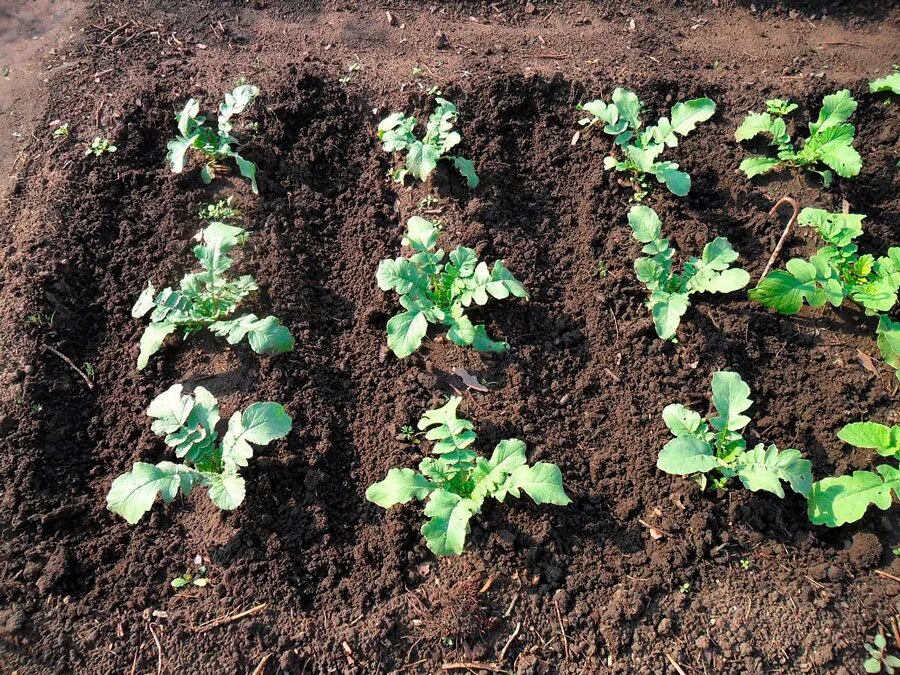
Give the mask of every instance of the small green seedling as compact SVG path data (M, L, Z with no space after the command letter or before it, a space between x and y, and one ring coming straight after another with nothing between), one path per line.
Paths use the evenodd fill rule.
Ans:
M892 73L886 76L872 80L869 84L869 92L874 93L888 92L896 95L900 95L900 72L897 65L894 65Z
M189 585L200 587L206 587L208 583L206 566L202 564L202 557L198 554L194 559L194 564L196 568L196 573L192 573L188 570L182 575L173 579L170 583L173 588L179 589Z
M761 134L771 135L771 145L776 148L776 157L754 156L741 161L740 169L750 178L784 167L806 169L822 176L824 186L829 188L833 179L832 171L838 175L846 178L858 175L862 165L861 157L853 146L855 127L847 121L858 105L846 89L824 97L823 104L816 121L809 123L810 137L803 142L802 149L797 150L788 132L784 116L796 109L796 105L779 99L767 100L767 113L749 113L735 132L735 137L738 142L750 140ZM820 163L830 169L817 168Z
M688 594L691 590L691 586L689 582L685 582L679 587L679 591L683 594Z
M743 414L754 402L749 398L750 389L737 372L717 371L712 375L712 402L718 414L709 420L680 404L669 404L663 411L664 422L675 437L666 444L659 454L657 468L669 474L693 476L703 490L707 487L708 476L714 488L723 490L730 478L737 477L746 489L753 491L765 490L783 498L785 493L780 481L786 481L797 494L809 496L812 484L811 464L796 448L780 451L773 443L766 448L762 442L749 451L741 431L752 420Z
M870 636L871 643L864 643L864 647L870 656L864 661L863 666L866 673L879 673L883 672L892 675L900 668L900 658L887 653L887 641L883 633L879 632L874 636Z
M36 314L31 314L27 316L26 320L30 323L38 327L49 327L53 326L55 318L55 312L48 315L44 313L40 312Z
M362 68L362 64L358 62L353 62L348 66L347 73L339 78L339 83L343 85L348 84L352 80L353 74L361 70Z
M424 209L429 208L433 206L439 202L438 198L433 195L429 194L419 200L418 205L418 209Z
M222 162L230 158L234 159L242 176L249 178L254 194L259 192L256 178L257 168L256 164L244 158L232 148L239 140L231 134L233 127L232 118L246 111L253 103L260 92L257 86L242 84L226 94L218 109L217 126L215 130L206 126L207 118L199 114L200 107L199 100L190 98L182 110L176 114L179 135L176 139L169 141L167 159L173 173L182 173L190 151L198 156L204 164L201 170L201 177L205 184L210 184L217 172L222 170Z
M409 425L402 425L396 438L408 442L413 442L415 438L416 433L413 427Z
M209 221L226 222L240 218L241 212L236 208L232 207L233 196L229 196L227 199L220 200L214 203L207 204L201 207L199 211L199 215L201 219Z
M647 306L651 313L657 334L661 339L676 341L675 334L682 318L690 305L689 296L699 292L730 293L746 286L750 280L749 274L743 269L729 267L739 256L726 238L720 237L705 245L700 258L691 257L683 266L683 270L679 275L673 271L673 259L676 251L670 247L669 240L661 236L661 220L653 209L643 205L631 206L628 218L635 239L643 244L642 252L650 255L636 259L634 266L637 277L647 287L651 294Z
M397 182L402 183L408 174L425 182L440 160L449 160L466 180L468 187L472 189L478 187L479 181L472 161L459 156L446 154L461 142L461 135L453 129L457 118L457 107L443 98L436 98L436 107L429 119L424 137L420 140L413 132L419 121L400 112L393 113L381 121L378 126L378 137L382 142L384 150L389 153L406 152L405 167L391 171L392 178Z
M85 362L83 365L83 369L88 378L93 379L96 373L95 368L93 364L89 362Z
M473 347L476 351L502 353L508 349L508 343L491 340L484 325L471 323L464 310L472 304L485 305L490 297L502 299L512 296L529 299L525 288L500 261L495 262L491 271L485 262L480 262L474 249L460 246L449 253L448 261L444 262L445 252L441 249L435 250L440 232L438 226L420 217L414 216L408 220L408 230L401 244L411 247L415 254L407 258L385 259L380 262L376 276L379 287L384 291L393 290L400 295L400 303L405 310L387 322L387 344L398 358L405 358L418 350L426 334L429 323L439 323L448 327L447 337L457 345Z
M605 158L603 164L606 170L612 169L630 174L636 191L635 200L643 199L650 185L649 176L655 177L657 182L665 184L672 193L678 196L686 196L690 190L691 182L689 174L680 170L677 163L669 161L656 161L667 147L672 148L678 145L678 136L685 136L696 128L697 124L710 119L716 110L715 102L705 97L677 103L671 108L671 119L662 116L655 125L642 130L641 110L643 105L635 93L622 88L616 88L612 95L612 103L608 104L599 99L580 104L575 109L590 114L577 122L584 128L573 136L572 144L578 143L580 136L601 125L605 133L615 137L614 142L624 156L623 160L611 155Z
M885 362L895 370L895 374L898 380L900 380L900 322L893 321L888 317L883 315L879 319L879 323L876 329L877 341L877 345Z
M823 307L828 301L837 308L848 298L865 308L868 316L890 311L896 303L900 280L900 247L890 247L885 257L875 258L872 254L859 255L857 245L852 242L863 233L862 222L866 216L859 214L829 213L823 209L804 208L799 215L798 224L813 228L826 243L809 261L797 258L787 261L786 270L774 270L767 274L749 294L750 298L782 314L789 315L798 313L805 302L813 307Z
M747 559L740 559L739 563L741 567L744 571L748 571L751 567L751 561Z
M459 555L463 551L471 517L480 513L486 498L491 497L502 503L508 495L519 499L522 490L538 504L552 504L564 506L572 502L563 488L561 471L556 465L542 462L529 466L526 459L526 444L518 439L505 439L498 443L489 459L483 458L470 448L476 439L473 424L456 416L461 397L454 396L442 407L426 412L418 423L427 440L435 441L432 452L435 457L422 458L418 472L407 468L391 468L383 481L371 485L365 493L368 500L386 509L415 499L426 502L423 513L430 519L420 528L428 548L438 556Z
M61 139L68 138L71 132L70 126L68 122L65 122L58 126L52 133L53 137Z
M595 271L597 275L601 278L606 278L609 272L608 268L606 264L603 260L599 260L595 266Z
M900 556L900 546L897 546L892 549L892 551L893 555L898 556Z
M93 154L94 156L99 157L105 154L117 152L117 147L109 139L103 138L98 136L94 138L90 145L86 151L85 156Z
M241 228L214 221L196 236L200 243L194 247L193 252L203 271L183 276L178 290L167 287L157 293L150 281L132 308L132 317L139 318L150 312L150 321L141 338L137 367L143 369L152 355L159 351L166 337L180 329L185 338L205 327L234 345L246 336L252 349L258 354L277 354L293 350L294 339L287 328L273 315L260 319L254 314L246 314L233 319L229 319L244 298L259 288L255 279L247 274L231 280L224 275L232 265L232 259L226 255L236 246L246 242L249 235Z
M246 483L239 473L253 456L251 444L263 446L288 435L293 421L280 404L269 402L255 402L242 411L236 411L228 421L228 429L219 443L216 427L220 419L218 403L211 393L202 387L196 387L193 396L182 394L182 384L175 384L154 399L147 410L147 415L154 420L151 427L154 433L165 439L165 444L173 449L181 464L165 461L155 464L136 462L131 471L116 478L113 482L107 497L107 507L133 525L151 508L158 494L168 504L181 492L187 497L195 486L207 488L210 500L222 510L234 510L244 501Z
M838 477L827 477L813 484L808 503L808 516L813 523L833 527L860 520L872 504L885 511L893 504L892 493L900 498L900 468L887 464L879 464L874 471L858 471ZM844 426L838 433L838 438L857 448L874 449L879 456L900 462L900 425L888 426L873 422L856 422Z

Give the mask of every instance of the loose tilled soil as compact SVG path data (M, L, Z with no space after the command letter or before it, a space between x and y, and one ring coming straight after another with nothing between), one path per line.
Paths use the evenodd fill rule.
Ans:
M752 437L806 451L818 476L871 466L871 452L852 452L834 436L842 424L864 418L900 423L895 382L876 354L873 320L851 306L782 319L737 294L699 297L683 321L677 346L657 340L631 265L638 252L625 220L631 191L600 165L610 141L601 134L570 146L576 103L628 85L659 115L677 100L708 94L720 111L670 153L694 178L687 199L656 189L649 199L679 251L690 256L716 235L728 236L756 280L788 217L765 215L783 193L809 205L867 213L863 248L881 253L900 240L897 164L900 108L864 91L866 82L900 60L900 12L883 3L816 3L792 8L729 2L560 4L488 3L286 6L273 2L43 2L49 11L4 31L8 60L36 34L52 34L41 70L9 69L8 82L22 92L4 122L21 135L1 146L13 176L3 202L0 362L0 673L433 673L454 662L480 662L519 673L860 673L864 638L883 628L896 651L898 594L898 525L896 512L873 511L857 524L833 531L809 525L803 500L744 491L702 495L693 483L655 470L656 453L668 437L659 412L675 400L707 412L710 374L719 368L740 371L754 392ZM475 521L465 555L439 561L424 547L415 506L383 510L363 500L364 489L393 466L414 466L424 449L395 439L398 429L464 385L450 372L459 365L489 382L490 393L466 392L462 412L475 423L483 452L504 436L527 440L530 458L558 463L574 503L568 508L489 504ZM158 461L166 456L144 413L149 400L174 382L204 385L218 397L226 415L256 399L282 402L296 425L288 439L259 450L247 472L247 501L233 513L218 513L201 492L154 511L134 528L104 509L109 483L135 461ZM438 340L402 363L385 350L385 324L398 302L375 286L377 261L398 255L405 222L428 193L440 199L424 213L444 222L443 246L470 245L489 261L501 258L531 291L532 300L495 302L480 317L513 347L508 355L483 357ZM236 262L264 288L251 309L280 316L297 338L296 352L269 359L205 336L170 342L143 373L134 369L142 323L129 310L146 281L172 285L188 268L200 204L233 193L254 236ZM865 161L861 175L828 189L789 174L750 184L735 168L748 151L732 140L740 116L773 95L796 99L803 125L824 94L844 86L857 94L857 145ZM260 196L238 178L204 186L195 172L172 176L163 161L175 107L194 95L208 108L243 74L263 90L241 152L259 164ZM463 155L474 158L483 184L473 192L443 167L430 184L403 189L385 178L391 161L378 147L374 125L391 109L428 114L433 83L460 106ZM169 586L198 553L208 560L210 587L176 592ZM119 148L113 156L84 158L84 143L97 135L109 136ZM95 370L92 390L50 347ZM799 231L781 257L811 253L816 241ZM73 138L56 142L48 125L55 119L71 123ZM337 81L357 59L363 66L343 85ZM204 623L250 610L231 622Z

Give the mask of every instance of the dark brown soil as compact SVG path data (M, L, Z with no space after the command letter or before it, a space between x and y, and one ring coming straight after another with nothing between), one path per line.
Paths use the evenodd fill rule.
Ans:
M450 662L483 662L518 673L860 673L865 637L883 628L896 651L899 583L876 572L899 575L897 512L872 512L859 523L833 531L809 525L803 501L743 491L702 495L691 482L657 472L654 460L667 435L659 412L673 400L704 407L713 370L736 369L754 391L754 433L782 447L803 448L819 476L870 465L871 455L850 452L834 435L843 424L864 417L900 423L895 382L882 365L877 376L862 366L876 354L873 321L851 307L781 318L735 294L697 300L683 322L678 346L657 340L631 265L638 251L625 222L631 192L601 166L609 142L598 135L571 147L575 103L628 85L658 114L676 100L708 94L720 111L672 153L693 177L693 190L682 200L656 189L649 200L678 248L689 256L718 234L729 237L756 279L785 223L765 213L786 192L805 204L838 210L843 200L868 216L863 246L879 253L900 240L900 200L897 196L898 106L864 93L866 82L900 60L900 13L879 2L784 7L744 3L460 3L359 9L347 1L296 7L273 2L132 2L74 6L77 39L43 88L23 87L17 104L26 146L2 205L0 322L0 673L434 673ZM438 560L424 547L414 506L383 511L363 499L364 489L394 465L413 466L421 450L396 439L397 429L462 385L450 372L460 365L492 384L490 394L467 392L463 407L485 449L507 435L525 438L531 458L559 463L574 503L569 508L537 507L528 500L488 506L475 522L464 556ZM258 452L249 469L247 501L236 512L219 513L202 494L162 506L133 528L104 509L109 483L136 460L157 461L166 456L143 412L153 396L178 381L210 388L227 414L255 400L279 400L296 420L290 437ZM503 357L483 357L438 340L402 363L385 351L385 323L398 305L374 283L378 260L398 254L404 223L427 194L437 195L446 248L465 243L487 259L502 258L531 291L531 302L497 302L482 317L513 349ZM295 353L267 359L204 337L169 344L142 374L134 367L142 324L128 311L146 280L169 285L184 273L201 203L234 193L254 236L238 264L264 288L253 309L280 316L298 339ZM842 86L858 95L857 145L866 163L860 176L828 190L790 174L751 184L735 168L747 152L732 140L739 118L771 96L792 97L806 116L826 93ZM173 177L163 163L174 108L192 95L210 105L243 74L264 90L254 114L260 129L241 149L260 166L259 198L239 179L204 186L195 173ZM374 137L377 121L390 109L427 114L432 83L459 105L465 155L474 158L483 184L474 192L443 169L429 185L400 188L385 178L390 164ZM199 554L209 561L209 588L175 592L169 584ZM93 390L45 345L95 367ZM84 143L99 134L114 139L117 154L84 158ZM54 141L46 125L53 119L70 121L73 138ZM197 625L261 606L260 610L204 633ZM815 242L799 233L782 256L809 252ZM342 86L337 80L357 58L364 67Z

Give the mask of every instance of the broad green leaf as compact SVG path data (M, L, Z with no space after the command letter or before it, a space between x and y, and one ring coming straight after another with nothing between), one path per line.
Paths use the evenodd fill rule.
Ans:
M850 117L857 107L857 103L852 97L849 90L845 89L823 97L823 103L816 121L809 124L811 138L816 135L842 124Z
M475 329L470 319L464 314L460 308L459 312L445 318L444 322L448 327L447 337L456 344L462 346L469 346L473 344L475 337Z
M639 117L641 110L641 102L636 94L628 90L621 88L617 88L613 91L612 100L618 111L619 117L627 121L633 130L639 129L641 125Z
M689 306L688 293L669 293L662 291L655 291L651 295L648 305L651 311L656 332L661 339L668 340L674 337L682 317L686 312Z
M654 172L654 163L664 149L663 144L652 144L644 149L634 145L625 145L624 152L626 156L636 167L640 172L647 173ZM662 183L665 179L659 176L657 176Z
M678 196L684 196L689 193L691 185L691 180L689 175L685 172L678 170L678 164L673 162L660 162L655 164L650 168L650 172L654 174L659 182L664 183L672 193Z
M773 119L769 113L749 113L744 119L735 132L735 139L739 142L749 140L762 133L767 133L771 134Z
M745 451L738 456L734 468L744 487L752 491L764 490L783 498L784 492L780 481L788 482L793 490L799 494L806 496L810 494L812 483L811 462L803 458L799 450L789 449L779 452L775 445L770 445L765 450L763 444L759 444L753 450Z
M481 468L474 473L472 478L476 481L476 485L472 496L481 499L490 495L502 503L510 488L506 485L508 477L520 467L526 464L526 446L524 442L518 439L506 439L499 442L488 461L480 460Z
M716 110L716 104L710 99L705 97L676 103L671 110L671 122L672 130L683 137L696 128L696 124L703 122L711 118Z
M565 492L562 482L562 475L558 466L549 463L539 462L531 466L524 465L517 467L510 477L508 492L517 498L519 488L530 496L536 504L552 504L562 506L568 505L572 501Z
M238 166L240 174L251 181L251 189L254 194L258 194L259 190L256 176L257 172L257 165L253 162L245 159L240 155L235 153L234 156L235 161Z
M138 462L133 465L132 471L117 477L113 482L107 497L107 508L126 519L131 525L137 523L144 514L149 511L158 494L167 503L173 501L180 489L187 497L195 483L201 478L198 473L187 467L169 462L162 462L155 466L144 462Z
M440 157L440 151L435 147L416 141L410 145L406 159L406 167L410 173L420 180L425 181L435 168Z
M142 292L135 303L132 309L131 316L134 318L141 318L154 308L155 304L154 302L155 292L152 282L148 282L147 286Z
M449 253L449 259L452 265L458 270L458 274L460 278L465 278L471 276L475 271L478 260L477 253L471 248L460 246Z
M437 489L431 493L424 510L426 516L430 518L421 528L421 533L425 537L428 548L438 556L457 555L461 554L464 549L466 537L470 530L469 521L472 516L477 510L476 505L470 500L466 499L442 489Z
M473 161L469 159L463 158L455 155L452 159L457 171L466 179L467 185L470 189L475 189L479 184L479 178L476 174Z
M415 251L420 252L431 251L437 243L439 237L440 231L438 227L432 223L418 216L411 216L407 222L407 231L402 240L402 245L411 247Z
M377 128L379 139L381 139L386 131L396 128L406 117L404 113L400 112L394 112L389 115L380 121Z
M635 238L642 243L648 243L656 240L661 237L661 221L658 215L652 208L642 205L633 205L628 212L628 221Z
M869 84L869 91L872 93L889 92L900 96L900 70L883 77L872 80Z
M725 270L721 272L714 272L702 278L702 283L698 281L697 286L697 290L706 292L725 293L730 293L746 287L750 281L750 275L743 269L735 268Z
M401 469L391 468L385 479L370 486L366 491L365 498L383 508L389 508L397 504L404 504L413 499L423 500L436 488L427 478L411 469L405 468Z
M787 271L775 270L768 273L759 283L757 287L748 292L750 299L758 302L785 315L790 315L798 313L805 302L814 307L822 307L827 299L826 293L817 284L817 269L812 263L796 258L787 262Z
M792 112L798 108L798 104L790 102L789 100L777 99L766 100L767 111L774 115L784 116Z
M202 123L203 118L196 119L199 112L199 101L190 97L186 103L182 110L176 114L176 118L179 132L185 137L189 134L192 122Z
M511 295L519 298L528 299L528 294L523 285L504 265L502 259L495 262L491 272L490 281L485 286L485 290L493 297L497 299L503 299Z
M166 159L173 173L182 173L185 165L185 157L188 150L193 147L198 138L197 134L189 137L179 137L168 142Z
M705 473L719 467L721 463L715 455L714 450L710 444L693 436L683 435L670 440L660 452L657 462L657 468L666 473L677 475L688 475L696 473Z
M881 456L893 456L900 453L900 426L890 427L883 424L872 422L857 422L845 425L837 434L840 439L849 444L859 448L874 449Z
M151 323L145 329L140 339L139 343L140 349L137 364L138 369L141 370L147 366L150 357L160 349L166 337L175 331L177 327L174 323L163 322L165 323Z
M711 419L711 424L717 431L738 431L743 428L750 422L750 418L741 413L750 408L753 402L749 397L750 389L738 373L726 371L715 371L712 377L712 402L719 415Z
M401 295L407 294L414 288L427 288L427 277L409 260L402 258L386 259L380 261L377 271L376 278L379 288L384 291L394 290Z
M804 147L797 155L797 159L804 163L818 160L822 161L842 177L850 177L858 175L862 165L860 154L852 147L855 133L854 127L849 124L842 124L837 126L831 126L811 137Z
M253 457L253 449L250 444L264 446L275 440L287 436L291 429L292 420L282 405L272 402L259 402L251 404L244 412L236 411L229 420L228 429L222 440L222 461L224 465L247 466L249 458Z
M664 409L662 414L664 422L674 436L694 436L698 434L705 425L703 419L700 414L687 408L681 404L668 404Z
M830 213L823 209L811 208L807 207L802 209L797 220L798 224L814 228L821 237L828 243L837 247L847 246L855 239L863 234L862 222L866 216L861 214Z
M879 465L876 469L877 473L868 471L856 471L848 475L826 478L813 484L808 503L808 515L812 523L834 527L860 520L868 508L873 504L883 511L891 507L894 498L900 497L900 471L888 465Z
M243 502L246 492L245 481L241 476L231 470L220 474L215 473L205 474L208 484L208 493L211 500L217 507L223 510L232 510L236 508Z
M475 330L475 334L473 340L472 345L475 350L480 352L495 353L505 353L509 348L508 342L502 341L496 341L490 338L487 333L484 325L480 324L474 326Z
M282 325L276 317L270 316L259 320L255 314L248 314L232 320L213 322L208 328L215 334L226 339L229 344L235 344L239 342L246 336L253 351L259 354L273 355L287 352L293 349L295 342L288 328Z
M236 86L231 92L225 94L224 100L219 107L219 112L220 120L224 117L226 120L235 115L241 114L250 106L251 106L260 93L259 87L252 85L245 84Z
M453 450L466 448L474 442L476 436L473 430L473 425L470 421L457 417L457 409L463 399L459 396L451 396L446 404L436 409L427 411L418 422L417 427L421 430L426 432L426 439L438 441L432 451L436 454L442 454Z
M761 156L755 156L743 160L739 167L745 174L749 178L769 172L779 167L781 163L778 159Z
M398 358L405 358L418 350L427 332L428 323L422 311L406 311L391 318L387 324L387 338L388 346Z
M882 356L886 363L895 370L897 379L900 380L900 322L895 322L886 316L881 316L876 330L877 338L877 345Z

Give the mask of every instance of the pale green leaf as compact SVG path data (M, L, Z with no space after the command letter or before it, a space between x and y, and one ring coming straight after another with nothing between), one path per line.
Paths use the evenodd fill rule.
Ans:
M562 481L562 475L559 467L553 464L542 462L538 462L532 466L522 465L515 469L510 478L510 482L516 489L520 489L530 496L538 504L552 504L562 506L568 505L572 501L565 492ZM509 490L510 494L517 497L517 491Z
M453 156L452 160L458 172L466 179L467 185L470 189L475 189L479 184L479 178L476 174L473 161L468 159L457 156Z
M720 466L721 462L715 455L713 447L704 440L692 436L684 435L670 440L659 453L657 464L657 468L666 473L677 475L688 475L696 473L705 473Z
M407 311L392 317L387 324L387 338L388 346L398 358L405 358L418 350L427 332L428 322L424 314L420 311Z
M762 443L753 449L742 453L737 457L734 469L745 488L754 491L764 490L783 498L784 492L780 481L788 482L792 489L799 494L809 496L812 484L812 469L810 460L804 459L797 449L787 449L780 453L775 445L769 445L765 450Z
M672 130L683 137L696 128L696 124L703 122L711 118L716 110L716 105L711 99L705 97L676 103L671 110L671 122Z
M743 160L740 164L739 168L749 178L769 172L779 167L781 162L777 159L763 156L755 156Z
M748 292L749 298L786 315L790 315L798 313L805 302L814 307L820 307L825 304L827 297L825 291L821 289L817 283L817 269L812 263L796 258L787 262L787 271L775 270L768 273L759 283L757 287Z
M208 484L208 493L211 500L217 507L223 510L232 510L236 508L243 502L246 492L245 481L241 476L231 470L221 474L215 473L204 474Z
M686 312L689 306L689 297L687 293L668 293L664 291L654 291L651 296L648 304L650 308L656 332L661 339L668 340L674 337L682 317Z
M750 389L738 373L726 371L715 371L712 377L712 401L719 415L711 419L711 424L717 431L738 431L743 428L750 422L750 418L741 413L750 408L753 402L749 397Z
M900 96L900 70L883 77L872 80L869 84L869 91L872 93L889 92Z
M809 127L811 137L830 129L838 126L847 121L857 107L857 103L852 97L849 90L845 89L823 97L823 103L816 121L810 122Z
M478 510L476 505L470 500L466 499L442 489L438 489L432 492L424 510L426 516L430 518L421 528L421 533L425 537L428 548L438 556L457 555L461 554L464 549L466 537L470 530L469 521L473 514Z
M126 519L131 525L137 523L144 514L149 511L158 495L167 503L173 501L180 489L187 497L195 483L201 478L198 473L187 467L169 462L162 462L155 466L144 462L138 462L133 465L132 471L117 477L113 482L107 497L107 508Z
M409 246L415 251L420 252L431 251L437 243L439 237L440 231L438 227L429 221L418 216L411 216L407 222L407 231L401 242L405 246Z
M130 314L134 318L139 318L145 315L154 308L155 304L154 302L155 292L152 282L148 282L147 286L142 292L135 303Z
M693 436L698 434L704 425L703 418L696 412L687 408L681 404L668 404L663 410L662 416L665 423L674 436Z
M145 329L140 339L139 343L140 349L137 362L137 368L141 370L146 367L151 356L159 351L166 337L176 330L177 326L175 323L164 322L162 323L150 323Z
M236 411L229 420L228 429L222 440L222 460L224 465L247 466L247 460L253 456L253 449L250 444L264 446L277 439L283 438L290 432L292 420L282 405L272 402L259 402L251 404L244 412Z
M411 469L405 468L393 468L388 471L385 479L368 487L365 494L366 499L383 508L389 508L397 504L404 504L413 499L423 500L435 489L435 485L424 476Z
M893 456L900 453L900 426L895 426L893 429L883 424L872 422L858 422L845 425L837 434L840 439L849 444L859 448L874 449L880 456Z
M808 516L813 523L833 527L860 520L868 509L873 504L883 511L891 507L894 497L900 497L900 471L888 465L881 465L876 468L877 473L868 471L856 471L848 475L826 478L813 484L808 503Z

